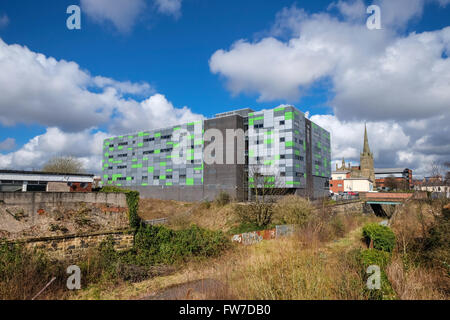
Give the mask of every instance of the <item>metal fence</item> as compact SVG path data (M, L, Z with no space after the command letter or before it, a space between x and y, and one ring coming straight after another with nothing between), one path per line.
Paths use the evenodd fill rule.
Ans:
M335 194L330 198L333 200L339 202L337 201L342 201L359 200L360 198L358 193L358 195L340 194Z
M169 223L169 218L159 218L161 219L148 220L144 221L144 224L153 226L158 225L165 225Z

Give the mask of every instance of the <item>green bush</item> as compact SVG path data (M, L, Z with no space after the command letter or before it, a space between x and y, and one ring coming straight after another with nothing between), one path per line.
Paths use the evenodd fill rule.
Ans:
M391 255L389 252L377 250L378 249L368 249L366 250L362 250L361 253L361 262L365 269L366 268L372 265L378 265L379 267L383 269L390 263Z
M194 225L188 229L177 231L172 230L162 226L149 226L140 228L135 237L135 249L137 254L136 259L137 263L141 265L170 264L183 261L190 257L213 257L218 255L229 246L229 240L222 232L206 230Z
M112 186L106 186L101 189L100 192L109 193L124 193L126 196L127 203L129 211L129 222L131 228L137 228L140 226L141 220L138 214L139 206L140 192L136 191L124 189Z
M384 226L374 223L365 225L363 228L363 237L369 245L372 239L374 248L380 250L388 252L392 252L395 246L396 240L394 232L388 227Z
M365 289L368 299L373 300L390 300L395 299L395 292L392 287L387 276L385 271L387 266L390 262L391 258L391 254L388 252L375 249L367 249L361 251L360 256L360 261L362 268L363 277L367 282L368 276L366 272L368 267L374 265L380 267L381 277L381 290L373 290Z

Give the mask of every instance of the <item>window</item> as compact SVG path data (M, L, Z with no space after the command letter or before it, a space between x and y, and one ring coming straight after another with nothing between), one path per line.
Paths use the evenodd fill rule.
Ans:
M125 165L121 165L123 166L118 166L117 169L125 169L128 167Z
M128 142L121 142L123 143L119 143L118 146L123 146L128 145Z
M280 172L280 176L283 177L287 176L286 175L286 172Z
M121 158L126 157L129 155L127 154L119 154L118 157L120 158L123 157Z
M154 176L153 179L155 180L159 180L159 176Z
M283 136L281 139L280 137L280 142L285 142L285 138Z
M285 121L283 120L282 121L281 120L279 124L280 126L285 125Z
M262 124L258 124L254 125L255 130L256 129L260 129L264 127L264 125Z
M152 151L146 151L142 153L145 155L150 154L154 154L154 150L150 150Z
M181 179L185 179L186 177L186 175L179 175L180 180Z
M148 178L148 176L142 176L142 180L147 180Z
M280 159L285 159L287 157L284 155L280 155Z
M171 175L167 175L166 178L168 180L173 178L173 176Z
M166 136L161 136L161 139L165 140L173 138L172 137L172 135L164 135Z
M146 142L151 142L155 141L155 138L147 138L142 141Z

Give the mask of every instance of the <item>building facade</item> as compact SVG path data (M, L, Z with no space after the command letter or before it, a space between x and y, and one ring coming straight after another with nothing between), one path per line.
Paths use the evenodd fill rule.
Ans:
M328 191L328 182L331 175L331 160L330 133L309 120L301 111L291 106L286 106L257 112L250 109L244 109L217 114L214 118L171 127L115 137L104 140L103 177L103 184L129 188L139 190L144 197L189 201L212 200L223 190L238 200L246 200L252 195L251 190L266 187L307 196L312 198L326 195ZM256 169L263 178L262 182L252 174Z
M0 192L91 192L95 175L87 174L74 174L52 173L32 171L0 170Z
M375 171L376 184L379 189L387 189L389 184L388 180L393 178L398 186L403 186L406 188L412 189L414 187L412 170L407 168L384 168L380 169L376 168Z
M367 127L365 127L364 135L363 150L360 154L360 166L353 166L350 164L346 165L344 158L340 167L336 163L336 169L332 174L332 178L330 181L330 192L335 193L348 192L352 191L359 192L370 192L376 187L376 183L373 154L370 149L367 130Z

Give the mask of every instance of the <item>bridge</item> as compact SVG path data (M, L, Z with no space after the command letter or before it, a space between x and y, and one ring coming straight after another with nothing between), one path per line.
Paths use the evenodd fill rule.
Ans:
M392 205L397 205L401 204L410 199L426 199L428 194L424 193L393 193L371 192L366 193L360 193L360 199L369 204Z
M371 192L367 193L360 193L360 199L371 206L376 215L383 216L389 216L384 209L386 209L385 205L400 205L410 199L427 199L427 192L403 193L393 193Z

